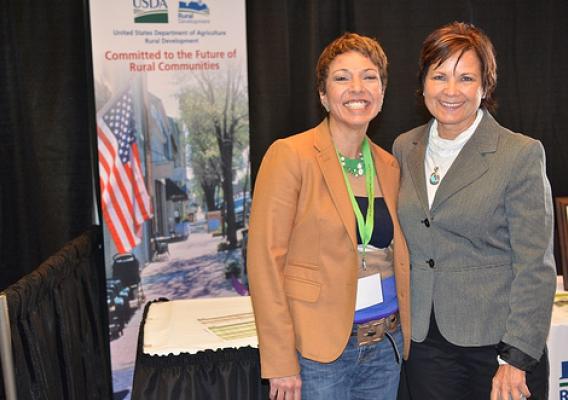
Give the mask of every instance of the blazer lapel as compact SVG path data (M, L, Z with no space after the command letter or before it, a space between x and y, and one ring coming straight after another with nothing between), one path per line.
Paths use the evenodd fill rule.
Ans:
M326 119L315 128L314 146L319 151L316 157L319 165L325 182L342 221L346 229L355 249L357 248L357 241L355 229L355 218L351 202L350 202L341 167L338 161L336 151L332 141L328 126L328 120Z
M430 217L430 209L429 205L426 185L424 163L426 147L427 147L428 134L432 121L424 127L424 131L419 134L413 143L414 147L410 152L408 156L408 166L410 175L421 205L427 216Z
M476 131L460 152L443 179L435 195L431 210L433 211L455 193L481 177L488 170L488 166L482 154L496 151L498 138L495 133L495 128L500 126L487 111L484 111L484 115Z

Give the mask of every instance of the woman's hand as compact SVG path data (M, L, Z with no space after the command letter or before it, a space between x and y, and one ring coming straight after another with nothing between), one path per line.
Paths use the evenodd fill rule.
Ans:
M270 385L270 392L269 396L270 400L301 400L301 387L302 383L300 375L296 375L285 377L278 377L269 379Z
M530 397L530 392L526 384L526 378L525 371L518 369L511 365L508 364L504 365L500 365L492 381L491 400L517 400Z

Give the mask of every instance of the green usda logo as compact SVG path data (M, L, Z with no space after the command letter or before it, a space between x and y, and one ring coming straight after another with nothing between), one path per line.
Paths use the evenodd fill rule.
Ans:
M168 8L166 0L132 0L134 8L134 23L168 23Z

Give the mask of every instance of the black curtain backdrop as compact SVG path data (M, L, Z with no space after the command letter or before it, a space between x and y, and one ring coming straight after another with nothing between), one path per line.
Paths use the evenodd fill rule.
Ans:
M94 105L90 59L90 47L86 43L89 32L87 23L86 2L66 0L54 2L23 0L0 0L0 35L2 39L0 57L0 291L31 271L66 243L86 230L92 223L91 142L94 138Z
M426 121L428 115L415 97L417 56L422 40L434 28L454 20L472 21L486 31L494 42L498 55L499 77L496 95L500 105L496 117L503 125L541 140L547 151L548 172L555 196L568 195L568 181L564 176L568 163L568 135L564 134L568 121L568 48L568 3L564 0L436 1L414 0L291 0L281 1L247 0L247 15L252 173L254 177L266 148L275 140L314 126L322 117L314 82L314 67L320 51L333 38L347 30L378 37L390 58L389 82L383 111L370 128L370 136L388 150L398 134ZM0 33L2 38L0 64L0 290L35 268L45 259L91 224L92 198L91 163L94 159L94 114L87 1L40 2L27 0L0 0ZM176 8L178 3L169 1L169 8ZM210 0L210 7L214 13L215 1Z
M103 264L100 229L93 228L67 244L31 273L26 275L5 290L9 312L17 394L19 400L57 399L62 400L97 400L110 399L112 391L106 310L106 296L101 294L104 286L104 271L97 267ZM0 400L4 398L1 386Z

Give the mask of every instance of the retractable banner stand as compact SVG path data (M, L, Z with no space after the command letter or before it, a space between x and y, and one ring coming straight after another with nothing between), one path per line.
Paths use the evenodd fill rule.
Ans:
M114 398L121 399L130 398L138 330L144 303L157 298L182 299L201 297L235 296L248 294L245 259L248 218L250 203L248 101L247 88L245 0L174 1L168 0L90 0L90 7L97 122L99 179L103 217Z

